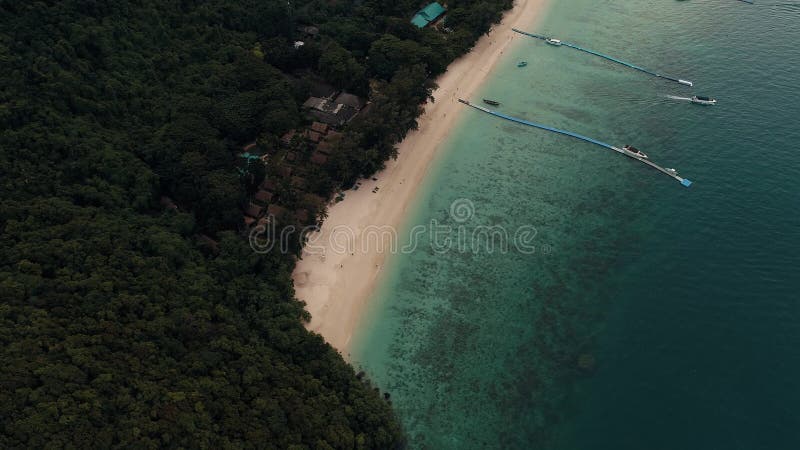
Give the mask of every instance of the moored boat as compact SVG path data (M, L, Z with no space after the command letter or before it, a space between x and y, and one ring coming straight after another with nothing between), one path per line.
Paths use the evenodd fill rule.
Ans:
M522 61L517 64L517 67L523 67L527 66L528 63L526 61Z
M647 159L649 157L640 150L630 145L626 145L622 148L635 156L636 156Z
M500 102L494 100L486 99L484 97L483 102L485 103L494 106L499 106L500 104Z
M691 102L696 104L705 105L715 105L716 103L716 99L704 96L696 96L696 95L691 98Z
M556 46L561 46L562 44L561 40L553 38L548 38L545 40L548 44Z

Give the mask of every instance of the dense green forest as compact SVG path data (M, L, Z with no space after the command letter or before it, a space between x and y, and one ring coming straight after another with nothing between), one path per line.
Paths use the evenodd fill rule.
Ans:
M323 340L303 327L307 314L294 296L290 277L295 255L254 253L243 236L242 209L260 179L236 172L237 152L252 140L264 149L278 147L281 134L309 123L301 107L315 78L370 99L371 112L345 126L332 159L314 170L314 193L324 197L381 168L430 98L431 80L456 56L466 51L511 2L507 0L456 0L448 4L447 32L413 27L408 18L423 5L412 1L157 0L57 0L27 2L0 0L0 346L0 448L400 448L405 442L390 405ZM301 27L314 25L320 33L304 36Z

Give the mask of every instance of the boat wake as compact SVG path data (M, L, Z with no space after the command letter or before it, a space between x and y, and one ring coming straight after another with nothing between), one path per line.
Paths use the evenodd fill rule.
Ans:
M687 101L692 101L692 98L686 97L677 96L671 95L667 95L664 97L669 98L674 100Z

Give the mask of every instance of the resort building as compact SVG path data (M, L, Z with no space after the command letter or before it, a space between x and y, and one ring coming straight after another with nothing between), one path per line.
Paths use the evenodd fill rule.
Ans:
M434 2L429 4L422 9L411 19L411 23L419 28L423 28L431 24L436 22L445 14L446 10L442 5L437 2Z
M333 101L330 98L310 96L302 106L307 110L309 115L316 121L331 126L341 126L350 121L363 107L366 101L356 96L342 91Z

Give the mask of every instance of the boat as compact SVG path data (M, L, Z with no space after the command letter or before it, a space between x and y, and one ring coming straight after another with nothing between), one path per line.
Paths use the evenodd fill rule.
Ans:
M499 106L500 104L500 102L493 100L487 99L483 99L483 102L490 105L495 106Z
M522 61L517 64L517 67L526 67L528 63L526 61Z
M632 154L641 158L643 158L647 159L649 157L640 150L630 145L626 145L622 147L624 148L623 149Z
M553 38L546 38L546 43L556 46L561 46L562 44L561 40Z
M691 102L696 104L705 105L715 105L716 103L716 99L704 96L698 96L694 95L696 96L691 97Z

